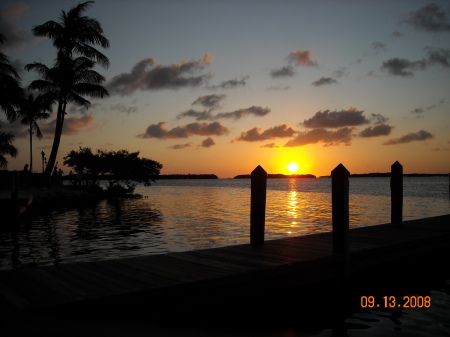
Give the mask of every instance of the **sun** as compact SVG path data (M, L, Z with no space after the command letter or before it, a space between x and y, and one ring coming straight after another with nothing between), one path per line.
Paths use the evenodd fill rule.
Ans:
M288 169L288 171L292 173L292 174L298 171L299 167L298 163L292 162L288 164L286 168Z

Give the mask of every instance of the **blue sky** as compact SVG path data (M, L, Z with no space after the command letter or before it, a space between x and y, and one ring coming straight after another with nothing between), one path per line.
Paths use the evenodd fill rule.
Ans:
M143 156L159 161L164 165L163 173L214 173L224 178L249 172L260 163L270 173L286 173L285 166L292 161L298 162L301 173L325 175L341 162L353 173L388 171L394 161L399 160L408 172L450 172L450 5L448 1L199 1L147 1L97 0L85 13L99 20L111 47L103 51L111 61L109 69L97 68L106 78L105 85L112 95L104 100L93 100L89 111L69 109L58 161L71 150L83 145L95 149L140 151ZM32 36L31 27L52 20L57 20L61 12L77 5L79 1L2 1L0 27L9 40L1 49L18 67L36 61L51 65L56 53L49 40ZM16 132L15 145L21 150L18 158L9 160L9 169L21 169L28 160L28 143L21 126L3 121L2 127ZM35 153L50 152L52 137L51 121L42 121L45 139L35 142ZM21 76L25 86L38 75L22 71Z

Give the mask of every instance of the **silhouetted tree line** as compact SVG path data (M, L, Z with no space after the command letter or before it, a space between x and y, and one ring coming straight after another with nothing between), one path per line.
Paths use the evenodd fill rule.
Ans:
M80 147L78 151L72 150L68 155L64 157L64 164L74 169L75 173L68 174L73 186L98 186L98 181L102 179L110 181L106 191L109 195L120 195L133 193L137 182L142 183L146 186L150 186L152 181L157 178L163 165L156 161L145 158L139 158L139 152L130 152L126 150L112 151L107 151L99 150L95 153L88 147Z
M316 178L316 176L311 174L301 175L293 175L275 174L269 174L268 173L267 178ZM250 179L251 177L251 175L247 174L243 175L238 175L233 178L235 179Z

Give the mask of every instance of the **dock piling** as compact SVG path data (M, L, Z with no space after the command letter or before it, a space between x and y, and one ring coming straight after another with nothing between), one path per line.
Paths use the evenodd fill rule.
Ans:
M349 279L350 272L349 261L349 180L350 172L340 163L335 169L331 171L332 185L332 229L333 253L341 256L341 277L344 281Z
M403 195L403 166L397 161L391 165L391 177L390 181L391 197L391 223L395 225L402 225L402 217Z
M267 173L259 164L251 173L251 198L250 221L250 244L263 244L264 240L265 222L266 195L267 177Z
M18 198L19 182L19 175L17 171L15 170L14 170L11 175L11 199L16 200L16 202Z
M348 177L350 176L350 172L340 163L335 169L331 171L332 185L332 221L333 243L333 253L345 253L348 249L349 210L349 184Z

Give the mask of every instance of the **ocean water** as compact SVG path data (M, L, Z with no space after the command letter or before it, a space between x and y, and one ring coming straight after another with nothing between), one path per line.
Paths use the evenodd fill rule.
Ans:
M149 187L137 186L136 190L143 198L111 201L105 200L88 207L59 209L28 217L21 226L18 234L0 233L0 270L28 266L40 266L81 261L97 260L226 246L249 243L250 179L219 179L215 180L161 180ZM316 233L331 230L331 179L327 178L311 179L269 179L267 187L266 226L265 240ZM390 197L389 178L350 178L350 227L368 226L390 222ZM404 183L404 220L441 215L450 213L448 189L448 179L444 177L405 178Z
M27 268L83 261L88 261L225 246L249 242L250 179L220 179L216 180L160 180L150 187L138 186L136 190L143 198L117 201L102 201L88 207L60 209L30 216L21 225L17 233L0 233L0 269ZM144 326L142 321L130 320L133 328L142 327L141 336L153 331L173 336L291 336L450 336L450 272L446 276L418 288L411 287L411 295L432 296L432 305L428 308L413 308L398 310L376 310L354 307L343 319L343 331L338 332L326 322L306 328L295 323L298 318L292 306L281 303L276 308L264 309L261 315L267 315L267 322L276 313L272 329L258 330L253 329L242 330L231 326L218 335L216 325L194 326L188 331L186 326L168 324L156 327ZM268 179L265 235L267 240L327 231L331 231L331 180L327 178L314 179ZM350 178L350 228L390 222L390 199L389 178ZM444 177L405 178L404 183L404 220L441 215L450 213L448 178ZM80 321L103 330L108 326L110 331L129 331L130 325L115 326L113 320L103 323L97 320L93 321L88 317L78 317ZM442 266L448 270L448 263Z

